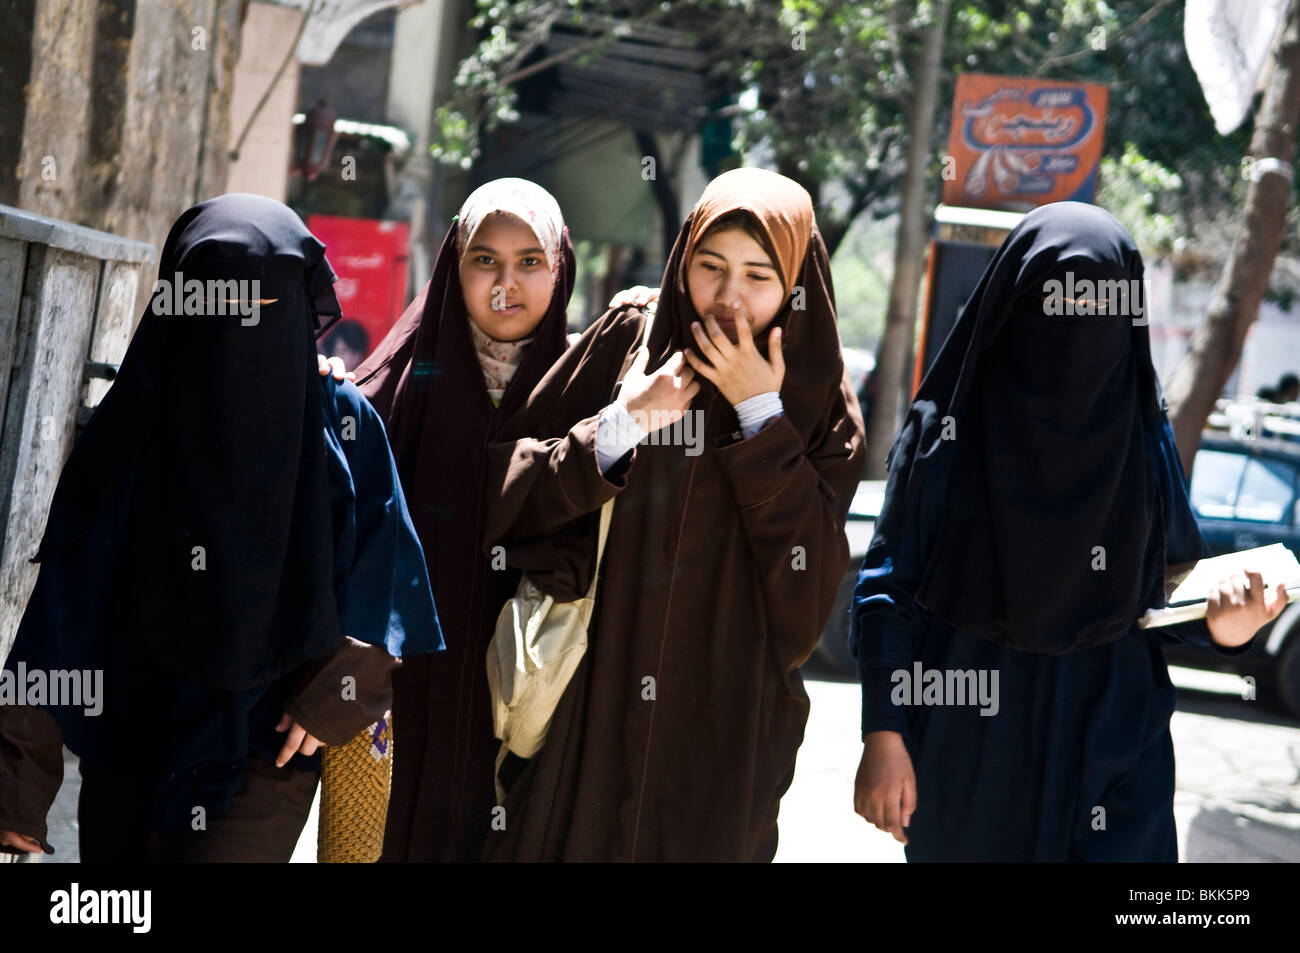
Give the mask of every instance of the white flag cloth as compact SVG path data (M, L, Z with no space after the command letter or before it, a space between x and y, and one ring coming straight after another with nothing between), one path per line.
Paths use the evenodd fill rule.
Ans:
M1249 111L1258 76L1269 54L1274 37L1288 5L1288 0L1186 0L1184 16L1184 40L1190 62L1197 76L1219 133L1225 135L1238 127Z

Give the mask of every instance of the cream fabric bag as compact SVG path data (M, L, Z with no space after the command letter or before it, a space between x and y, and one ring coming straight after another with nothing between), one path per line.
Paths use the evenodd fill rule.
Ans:
M486 667L493 708L494 734L503 743L496 760L496 791L498 804L506 799L498 774L508 751L522 758L533 758L543 745L558 703L587 649L589 624L592 616L603 555L614 504L613 497L601 506L594 575L586 596L573 602L559 603L536 588L525 574L514 597L502 607L487 653ZM653 319L651 310L643 331L642 344L647 344Z
M523 758L532 758L542 746L558 703L586 650L602 558L614 503L612 498L601 507L595 573L586 596L576 601L559 603L541 591L524 575L515 596L502 607L487 654L486 666L493 707L494 733L503 743L496 762L498 804L505 800L499 777L499 770L508 750Z

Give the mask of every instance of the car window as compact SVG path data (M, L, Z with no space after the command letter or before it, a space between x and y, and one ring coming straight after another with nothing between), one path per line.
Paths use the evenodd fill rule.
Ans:
M1264 522L1285 523L1294 492L1295 472L1294 467L1280 460L1250 458L1247 462L1235 505L1234 514L1238 519Z
M1202 448L1195 456L1189 494L1191 505L1198 515L1205 518L1224 519L1232 518L1242 474L1247 458L1244 454L1228 451Z

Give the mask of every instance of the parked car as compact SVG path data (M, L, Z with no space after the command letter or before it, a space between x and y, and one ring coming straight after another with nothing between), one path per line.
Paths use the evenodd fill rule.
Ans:
M1266 426L1261 430L1242 432L1240 428L1206 433L1194 461L1189 496L1202 535L1213 556L1280 542L1300 557L1300 443ZM1300 603L1292 603L1273 624L1262 629L1250 651L1241 656L1228 657L1189 646L1166 646L1165 657L1173 664L1222 671L1255 678L1260 697L1274 701L1289 712L1300 717Z
M1192 507L1211 556L1281 542L1300 557L1300 431L1300 408L1272 405L1221 401L1195 457L1189 492ZM1258 696L1300 717L1300 605L1297 601L1260 632L1249 652L1232 658L1199 646L1166 645L1165 656L1171 664L1251 676L1256 680ZM857 668L847 645L848 611L859 571L883 500L884 481L863 481L858 487L846 527L852 559L840 587L835 606L814 656L837 673L853 678Z

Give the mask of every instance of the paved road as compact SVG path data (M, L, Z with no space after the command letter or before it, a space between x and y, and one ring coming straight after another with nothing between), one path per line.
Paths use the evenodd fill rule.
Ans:
M1183 862L1300 862L1300 722L1279 717L1255 703L1228 696L1184 690L1183 686L1206 684L1206 674L1172 670L1180 691L1172 728L1178 766L1175 813ZM777 861L903 862L902 846L865 823L852 812L852 783L860 753L858 685L808 673L806 685L812 702L810 720L792 788L782 803ZM65 782L51 814L51 838L57 853L45 862L69 862L77 860L76 803L79 781L74 758L65 751ZM315 810L293 858L297 862L315 861Z
M1173 680L1181 687L1171 728L1177 763L1175 814L1182 862L1300 862L1300 722L1289 720L1236 697L1186 690L1183 686L1208 684L1223 677L1173 668ZM861 751L859 728L860 703L859 686L806 671L806 687L811 700L810 720L791 789L782 803L777 861L904 862L903 847L859 818L852 810L852 785Z

